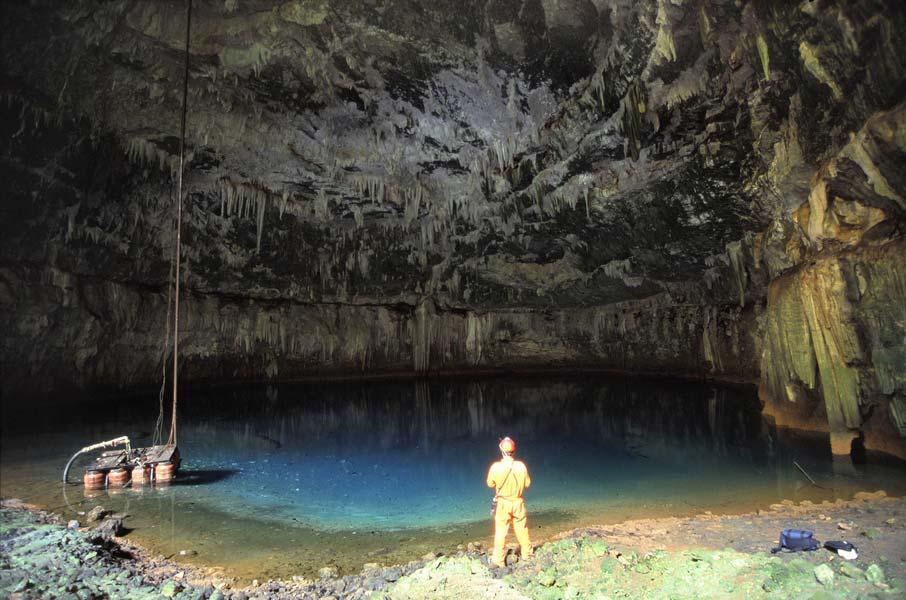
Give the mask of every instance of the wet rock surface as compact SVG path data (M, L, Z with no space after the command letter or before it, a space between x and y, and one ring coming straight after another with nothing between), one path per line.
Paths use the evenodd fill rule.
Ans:
M192 31L184 240L186 334L181 344L187 381L280 379L308 375L584 367L761 381L766 403L781 421L837 434L836 453L862 431L864 447L906 456L902 265L906 183L903 176L906 7L895 0L748 1L610 0L455 2L231 1L199 3ZM184 13L174 2L81 0L3 5L1 129L11 144L0 160L8 195L0 208L0 349L3 395L28 395L157 383L174 240L172 191L178 145Z
M768 554L783 527L812 529L820 540L840 539L833 527L833 519L846 518L865 523L880 523L887 514L901 514L906 508L904 500L871 495L849 502L814 504L785 502L760 513L735 516L702 515L688 519L656 519L633 521L612 526L575 530L537 548L533 559L504 569L489 570L484 559L474 555L439 559L387 589L383 598L539 598L652 597L691 598L787 598L793 596L839 598L869 597L892 598L901 597L906 580L905 530L889 530L890 539L887 545L862 544L858 560L848 562L825 550L803 553L774 555Z
M783 598L806 593L809 597L822 591L833 597L901 598L906 581L906 530L900 521L906 513L906 501L879 493L859 495L855 500L818 503L784 501L756 514L725 516L705 514L690 518L647 519L571 531L537 547L532 560L516 560L505 569L488 569L486 553L464 552L396 566L366 565L360 574L309 581L301 577L286 581L255 582L245 588L224 574L213 574L151 556L121 539L99 545L83 532L68 530L53 516L4 503L0 513L0 592L12 598L77 597L262 599L303 598L555 598L607 596L700 598L745 597ZM858 529L878 528L880 537L855 539L860 557L848 562L827 551L774 555L768 553L783 528L811 529L822 542L843 537L835 524L846 521Z

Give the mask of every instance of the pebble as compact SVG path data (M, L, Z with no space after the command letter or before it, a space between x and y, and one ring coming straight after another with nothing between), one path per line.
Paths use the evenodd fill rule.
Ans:
M852 525L841 522L840 521L837 525L838 529L845 531L847 531L851 530L853 526Z
M840 573L845 576L854 579L860 579L864 575L864 571L854 565L847 562L844 562L840 567Z
M161 586L160 591L161 595L167 598L173 598L180 590L179 585L174 581L168 580Z
M549 571L545 571L540 573L536 581L541 585L545 587L552 587L556 583L556 579Z
M887 497L887 493L883 490L879 490L873 493L867 492L857 492L854 496L855 500L869 501L882 499Z
M72 530L77 530L80 526L80 524L78 520L69 520L67 524L67 529Z
M363 583L363 587L367 590L372 591L377 591L382 589L387 586L387 581L380 577L370 577L365 579Z
M318 574L320 578L325 579L331 579L339 577L339 569L335 566L326 566L319 569Z

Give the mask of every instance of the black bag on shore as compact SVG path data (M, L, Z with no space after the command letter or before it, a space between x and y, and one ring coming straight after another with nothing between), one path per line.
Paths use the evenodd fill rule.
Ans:
M853 560L857 558L858 554L856 546L847 541L834 540L825 542L824 547L829 550L837 554L847 560Z
M779 542L779 546L772 549L770 553L774 554L783 551L791 552L810 551L817 550L820 546L818 541L814 539L812 531L793 529L786 529L781 532Z

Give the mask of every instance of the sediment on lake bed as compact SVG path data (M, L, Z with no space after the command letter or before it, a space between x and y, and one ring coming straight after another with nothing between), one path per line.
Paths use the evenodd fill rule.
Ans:
M721 516L708 513L689 518L641 519L608 526L584 528L566 532L538 546L534 559L522 562L511 547L507 569L489 569L479 542L451 556L429 555L405 565L366 564L359 574L340 577L327 567L317 581L298 577L285 581L254 582L249 586L231 579L228 573L198 569L182 563L150 556L123 538L104 539L97 526L83 528L72 522L65 524L51 514L27 509L19 502L5 502L0 512L0 592L17 599L67 595L140 598L228 598L239 599L326 598L577 598L614 596L695 598L724 597L784 598L794 596L840 598L900 598L906 589L906 500L877 493L859 493L854 500L818 503L785 501L750 514ZM781 530L790 527L813 530L819 540L846 539L858 546L859 559L848 562L824 549L809 553L769 555Z

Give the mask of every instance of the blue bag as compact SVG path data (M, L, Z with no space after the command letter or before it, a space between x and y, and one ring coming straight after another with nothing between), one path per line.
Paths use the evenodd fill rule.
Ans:
M771 550L772 553L777 553L783 551L793 552L806 551L813 551L818 549L819 545L818 541L814 539L812 531L793 529L786 529L781 532L779 540L779 546Z

